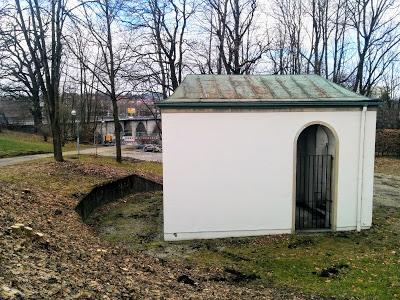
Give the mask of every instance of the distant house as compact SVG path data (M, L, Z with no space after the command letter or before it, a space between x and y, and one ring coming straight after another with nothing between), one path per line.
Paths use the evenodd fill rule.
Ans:
M4 113L5 112L0 111L0 130L2 126L6 126L8 123L7 119Z
M358 95L317 75L257 76L193 75L187 77L169 99L159 104L162 113L164 206L164 239L175 240L291 233L305 230L330 231L358 230L370 228L372 219L375 127L378 101Z
M33 117L31 112L31 108L32 104L27 100L4 99L0 99L0 114L6 123L10 125L29 126L33 126L34 122Z

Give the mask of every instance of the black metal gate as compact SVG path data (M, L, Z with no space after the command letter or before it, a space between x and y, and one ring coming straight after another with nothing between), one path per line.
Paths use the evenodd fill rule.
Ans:
M327 229L331 228L332 196L332 165L333 159L332 155L300 155L297 160L296 191L296 207L295 226L297 230L314 229Z

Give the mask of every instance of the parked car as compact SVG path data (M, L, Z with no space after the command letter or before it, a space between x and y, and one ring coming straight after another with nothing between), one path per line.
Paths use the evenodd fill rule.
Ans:
M152 144L147 144L143 146L143 151L146 152L162 152L162 147L160 145Z
M153 152L155 148L154 145L150 144L146 144L145 146L144 144L143 151L146 152Z
M153 152L162 152L162 147L158 145L154 145L154 149Z
M137 143L136 145L136 149L143 149L145 145L141 143Z

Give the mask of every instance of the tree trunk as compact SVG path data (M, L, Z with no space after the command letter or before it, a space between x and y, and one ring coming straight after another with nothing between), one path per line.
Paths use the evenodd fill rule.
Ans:
M233 8L234 22L234 31L233 52L233 74L241 74L241 69L239 59L240 61L240 47L242 43L241 37L239 33L240 27L240 22L241 14L239 4L239 0L234 0Z
M62 133L60 123L60 108L59 104L60 99L59 98L58 89L51 89L51 95L52 99L49 99L48 103L52 106L52 111L53 111L51 120L52 128L51 127L52 132L53 142L54 157L56 161L61 162L63 162L62 145L63 140L62 135Z
M361 90L363 77L364 65L365 56L364 53L362 53L359 58L359 62L357 68L356 78L355 82L353 86L353 91L355 92L359 91L358 92L362 94L362 92Z
M175 61L174 59L170 59L168 63L169 63L170 71L170 76L172 88L174 91L178 86L179 85L176 72L176 68Z
M116 149L116 160L119 164L120 163L122 162L121 145L121 126L119 121L118 110L117 101L116 97L113 97L112 99L113 113L114 125L115 129Z
M57 118L53 121L52 128L53 145L54 153L54 159L59 162L63 162L62 146L61 127L60 129L59 119Z
M31 110L32 115L34 120L34 133L38 133L39 132L42 125L42 119L43 119L42 115L42 111L40 105L40 101L38 100L33 100L33 107Z

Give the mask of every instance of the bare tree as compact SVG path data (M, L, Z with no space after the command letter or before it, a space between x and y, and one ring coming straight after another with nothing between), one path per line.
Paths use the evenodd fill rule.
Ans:
M349 28L348 23L349 13L348 4L348 0L337 0L333 7L334 13L334 17L332 18L333 26L333 51L332 81L336 83L341 83L347 80L349 78L345 78L344 69L345 60L347 44L346 41L346 36L348 32Z
M70 109L74 108L77 110L79 117L81 136L87 141L91 140L95 133L99 106L99 83L95 75L91 70L95 70L99 69L101 56L98 47L92 44L89 34L85 35L79 31L72 29L70 31L78 33L74 38L68 38L69 44L68 48L73 47L74 51L67 49L66 54L70 54L67 60L68 66L63 75L65 80L64 86L68 84L69 93L75 94L70 98L67 91L66 98L72 101L66 101L65 105L69 105ZM90 71L87 66L92 66ZM71 128L72 133L75 128Z
M209 70L211 70L211 58L212 40L215 36L217 40L216 46L217 52L216 73L220 74L224 73L229 74L248 74L252 72L254 67L261 59L266 52L268 44L264 36L257 40L260 30L255 23L255 18L257 10L257 0L207 0L205 12L208 20L209 28L209 38L210 40L208 45L209 51Z
M400 99L400 81L399 64L399 60L397 61L393 61L392 65L388 68L388 70L383 77L384 86L384 90L388 91L388 95L390 99Z
M400 22L398 21L399 13L399 3L395 0L355 0L349 2L351 15L350 18L352 27L355 29L357 41L356 45L357 49L358 60L356 68L356 74L353 86L353 90L365 95L370 95L374 86L382 76L387 68L399 55L399 51L398 47L400 40Z
M126 6L126 0L97 0L88 2L82 2L82 18L75 18L76 24L75 30L79 33L69 37L69 49L79 61L82 78L88 70L99 84L99 90L111 99L115 131L116 151L116 162L122 162L121 149L121 134L122 130L119 119L118 100L119 96L125 92L120 80L124 62L130 61L130 49L129 42L131 41L126 35L122 36L123 26L123 16ZM79 27L83 25L90 35L86 36L93 42L90 45L91 49L98 49L99 55L93 60L87 52L81 47L79 38L83 34Z
M40 103L40 88L38 78L40 76L40 70L36 69L31 56L24 42L24 37L22 33L16 25L18 21L14 12L9 9L6 15L8 17L4 19L0 28L0 51L3 55L3 58L0 62L0 73L3 78L7 78L7 83L1 85L1 89L9 95L16 97L28 97L32 105L29 108L34 120L34 124L35 132L38 132L42 124L42 109Z
M195 10L194 1L182 0L147 0L142 3L143 7L140 13L144 26L148 29L148 35L144 35L150 39L150 44L146 47L144 47L143 60L151 70L151 78L160 84L163 97L165 98L178 87L183 78L183 74L185 66L184 60L184 56L186 49L186 42L185 38L187 31L189 18L194 14Z
M66 18L68 14L65 0L52 0L44 3L37 0L27 0L23 2L19 0L15 0L15 7L17 14L17 23L18 29L22 32L25 43L31 57L36 73L42 96L46 106L50 122L53 140L54 155L55 161L63 161L61 133L59 113L60 113L59 92L60 75L62 54L63 49L62 44L62 34Z
M330 23L329 9L330 5L330 0L310 0L309 6L310 14L312 22L312 28L311 41L310 54L308 64L312 64L313 69L313 73L320 75L324 72L326 77L328 77L328 41L330 30L328 26ZM307 67L307 72L309 72L309 67ZM312 63L311 62L311 57L313 57Z
M303 67L303 57L309 61L311 60L303 54L302 46L302 42L304 27L303 21L305 13L305 9L303 1L281 0L275 0L273 4L273 12L276 23L274 30L279 35L275 38L274 45L275 43L274 52L269 54L270 58L278 57L278 59L274 59L275 65L279 66L274 68L278 70L280 74L301 74ZM278 55L274 54L278 51Z

